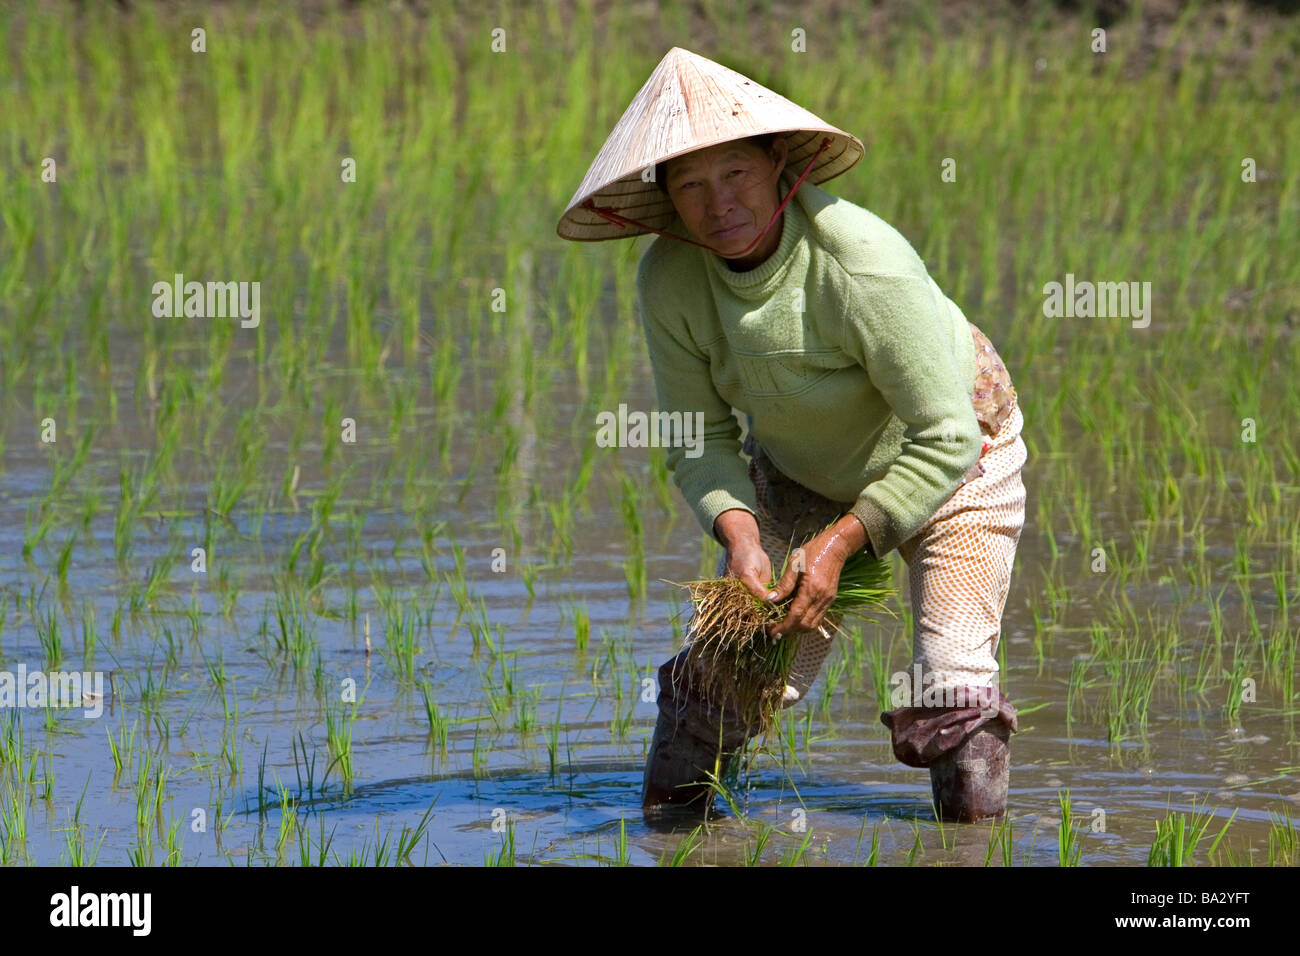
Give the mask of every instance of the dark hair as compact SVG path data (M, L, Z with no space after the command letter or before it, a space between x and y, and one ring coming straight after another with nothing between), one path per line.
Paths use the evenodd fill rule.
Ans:
M777 133L767 133L749 137L741 141L756 146L766 154L770 152L772 145ZM655 170L655 183L660 191L667 197L666 174L666 167L667 161L656 164Z

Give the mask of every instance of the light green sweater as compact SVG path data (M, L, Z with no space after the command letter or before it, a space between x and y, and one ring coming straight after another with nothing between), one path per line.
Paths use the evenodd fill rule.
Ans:
M912 536L951 495L979 456L983 437L971 403L976 357L969 324L958 307L944 296L907 240L882 219L805 181L782 215L780 248L752 271L733 272L716 253L662 236L647 248L637 269L638 294L660 411L703 412L702 454L688 458L685 445L669 448L667 464L702 528L712 536L717 515L734 507L756 512L755 490L748 475L733 407L747 413L753 434L780 472L831 500L844 503L864 523L872 553L881 557ZM794 178L787 170L781 177L783 198ZM688 235L677 216L667 230Z

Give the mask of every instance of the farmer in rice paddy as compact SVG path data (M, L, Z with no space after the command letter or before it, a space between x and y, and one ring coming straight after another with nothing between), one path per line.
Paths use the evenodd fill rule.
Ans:
M1022 416L1007 372L987 338L942 293L909 243L886 222L816 186L852 168L865 152L861 142L746 77L681 48L672 48L633 100L590 168L557 228L563 238L590 241L658 233L639 263L638 292L660 411L703 412L702 454L689 458L681 445L669 449L667 464L702 528L725 547L717 574L738 577L759 599L790 603L787 615L770 633L798 643L780 706L789 706L806 695L830 649L835 621L826 613L846 560L865 549L879 559L897 548L906 563L915 628L910 680L883 715L897 760L929 769L936 804L945 819L974 820L1005 811L1011 734L1017 714L998 687L996 653L1012 564L1024 519ZM659 668L659 714L644 773L643 808L649 818L680 806L706 812L714 798L708 775L721 776L757 728L734 708L701 695L684 650ZM770 586L793 544L803 556ZM733 407L748 416L744 446Z

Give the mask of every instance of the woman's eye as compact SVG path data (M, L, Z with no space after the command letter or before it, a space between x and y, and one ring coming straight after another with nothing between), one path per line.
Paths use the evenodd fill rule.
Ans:
M682 190L700 185L698 181L693 180L680 183L677 188ZM745 175L749 172L747 169L740 168L732 170L728 174L728 176Z

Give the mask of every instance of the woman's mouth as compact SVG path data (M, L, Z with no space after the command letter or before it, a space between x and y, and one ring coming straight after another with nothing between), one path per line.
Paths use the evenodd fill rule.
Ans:
M732 237L736 235L744 228L744 223L730 228L711 233L713 237L723 239Z

